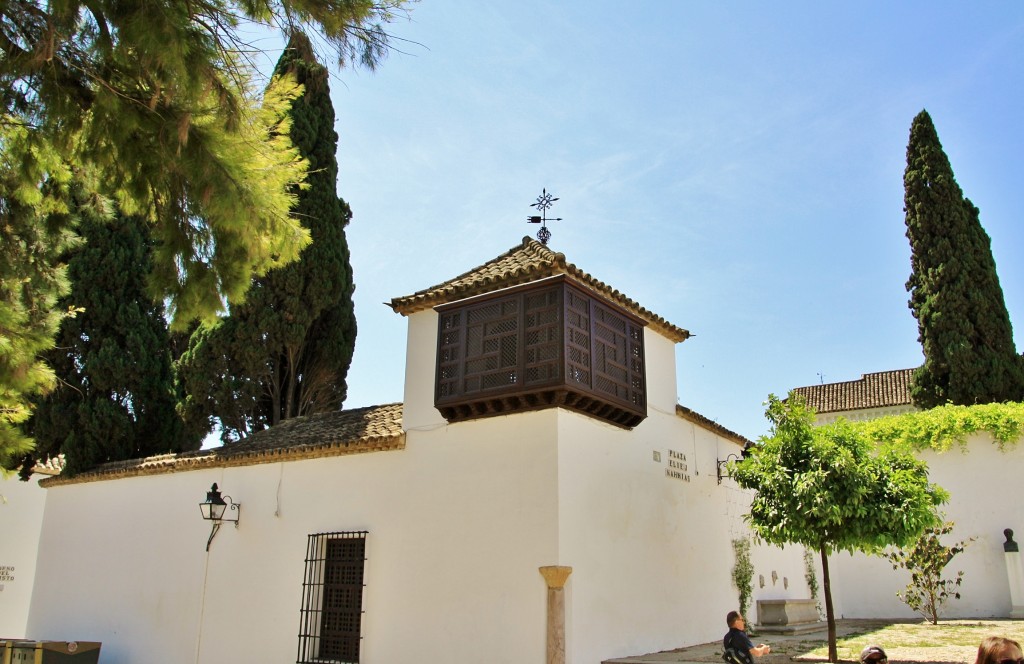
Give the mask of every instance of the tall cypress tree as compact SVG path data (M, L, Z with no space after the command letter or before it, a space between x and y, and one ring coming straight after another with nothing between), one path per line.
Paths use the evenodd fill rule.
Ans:
M989 237L980 224L978 208L965 198L956 181L929 114L923 110L912 122L904 181L907 236L911 245L912 272L906 287L911 294L909 304L917 321L926 362L915 371L911 391L914 403L923 409L948 403L964 405L1024 399L1024 373L1013 343L1012 329L992 256Z
M186 395L183 411L195 430L208 430L215 420L221 424L224 440L230 442L289 418L340 408L348 392L345 380L354 350L356 326L352 296L354 289L345 229L352 215L349 207L337 194L337 143L327 70L318 63L307 36L295 32L276 66L275 76L291 74L304 86L304 94L291 103L291 139L309 165L309 171L291 214L309 230L312 241L297 261L255 280L245 300L214 325L201 327L192 336L188 350L178 364L178 375Z
M199 437L185 437L182 419L177 415L168 328L163 305L155 301L146 290L152 251L147 222L137 217L120 216L108 221L83 212L78 228L84 242L71 252L67 267L72 289L62 302L79 310L76 316L66 318L61 324L55 348L46 357L57 374L57 388L39 403L28 426L37 443L34 459L64 453L67 473L81 472L101 463L199 448ZM22 473L29 471L32 459L27 459Z

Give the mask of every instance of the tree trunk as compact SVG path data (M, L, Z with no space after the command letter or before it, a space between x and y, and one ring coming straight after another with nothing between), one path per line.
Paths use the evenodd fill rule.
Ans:
M928 591L929 601L927 606L928 618L933 625L937 625L938 621L938 612L939 600L935 591L935 587L937 587L937 580L936 583L931 583Z
M833 663L838 663L836 627L831 592L830 579L826 548L822 545L819 550L821 558L823 583L822 584L825 602L828 632L828 660Z

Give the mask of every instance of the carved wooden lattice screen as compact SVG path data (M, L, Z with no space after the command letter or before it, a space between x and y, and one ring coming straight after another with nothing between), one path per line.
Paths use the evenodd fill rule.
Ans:
M469 307L440 314L436 398L440 401L483 394L504 392L560 380L560 288L549 288L543 291L522 293L492 300Z
M646 415L646 393L642 321L563 280L477 300L472 302L439 307L438 347L435 404L448 421L554 406L564 406L593 415L622 426L635 427Z
M297 664L310 664L324 662L354 664L359 662L360 650L363 584L365 557L366 531L313 534L308 537Z
M524 334L524 386L529 387L540 384L550 384L561 379L560 373L561 301L559 288L524 294L525 311Z
M463 354L461 347L464 330L464 311L459 310L440 315L439 325L437 385L436 396L437 400L443 400L461 393L460 385L462 376Z
M566 296L566 348L567 382L590 390L592 383L591 358L591 343L590 298L572 289L568 289Z
M467 311L465 356L466 354L463 393L472 394L518 384L520 380L518 351L519 341L520 298L512 297L499 300Z
M586 390L629 403L639 409L646 408L646 393L642 326L633 322L590 297L571 288L566 288L566 348L567 382Z
M623 317L599 304L593 303L595 359L594 366L595 379L593 389L640 407L645 407L645 384L643 366L643 336L641 327L631 323Z

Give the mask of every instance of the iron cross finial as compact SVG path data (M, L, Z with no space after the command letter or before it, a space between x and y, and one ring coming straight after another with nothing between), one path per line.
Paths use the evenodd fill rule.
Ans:
M546 213L553 203L560 199L548 193L544 187L541 195L538 197L536 202L529 206L537 208L543 214L528 217L528 223L537 223L542 225L537 234L537 238L542 244L546 245L551 236L551 232L546 226L546 221L560 221L561 218L547 219Z

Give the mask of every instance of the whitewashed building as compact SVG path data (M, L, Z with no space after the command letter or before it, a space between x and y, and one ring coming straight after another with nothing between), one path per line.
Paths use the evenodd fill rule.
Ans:
M1004 553L1005 529L1012 529L1018 542L1024 534L1024 515L1017 489L1024 474L1024 451L1019 442L1000 449L988 433L970 435L965 442L941 453L928 450L917 455L928 464L930 480L950 492L950 500L942 509L955 528L946 543L977 538L949 564L949 577L962 570L964 574L960 600L949 600L941 615L951 618L1010 617L1012 605L1006 558ZM892 565L880 557L839 553L829 561L837 612L846 618L913 617L915 613L897 598L896 592L904 589L909 581L909 572L892 570ZM803 387L795 389L816 412L818 424L831 423L839 417L859 421L914 411L909 392L913 369L864 374L859 380Z
M719 476L720 461L739 453L746 439L676 403L675 346L690 335L567 261L565 257L526 237L520 245L467 273L390 303L409 322L404 402L291 420L228 447L106 465L82 476L48 479L33 594L24 637L101 641L103 664L299 662L442 663L596 662L722 638L725 612L736 608L732 540L746 535L747 495ZM755 599L807 598L801 549L754 548ZM230 517L214 538L198 507L216 482Z
M7 477L0 476L0 638L19 637L26 632L29 608L34 584L39 539L44 515L46 492L38 484L39 480L59 473L60 463L37 464L36 471L28 481L20 481L15 473Z

